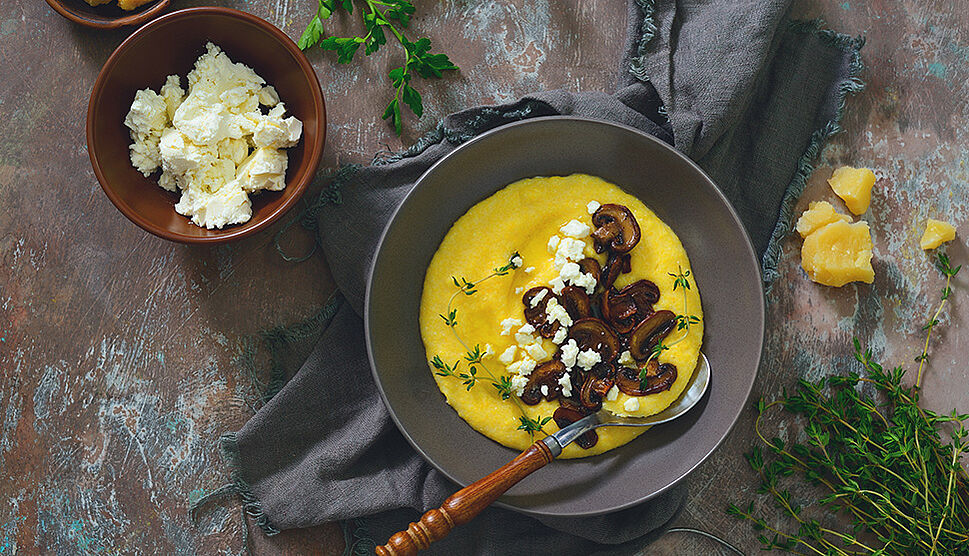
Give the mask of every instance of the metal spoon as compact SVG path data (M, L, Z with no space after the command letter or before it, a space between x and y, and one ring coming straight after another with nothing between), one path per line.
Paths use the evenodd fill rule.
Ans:
M410 523L407 529L393 535L385 545L376 547L376 553L381 556L409 556L429 547L432 542L442 539L456 526L467 523L509 489L530 474L544 466L560 455L563 449L588 431L601 427L611 426L644 427L668 422L683 415L698 403L708 388L712 371L706 358L701 352L697 366L689 383L679 397L665 410L653 416L642 418L618 417L604 410L587 416L556 432L537 441L509 463L457 492L444 501L440 508L430 510L421 517L420 521Z

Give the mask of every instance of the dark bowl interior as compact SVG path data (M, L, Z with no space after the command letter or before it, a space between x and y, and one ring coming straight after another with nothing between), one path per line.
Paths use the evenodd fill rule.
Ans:
M129 25L141 24L162 13L170 4L172 0L155 0L130 11L123 10L114 2L93 7L83 0L47 0L48 4L63 16L75 22L86 26L100 28L114 28Z
M88 118L88 147L95 171L105 191L114 203L127 217L146 230L167 239L185 242L221 242L246 236L268 225L296 202L314 176L322 152L325 135L325 108L315 72L294 43L272 25L252 15L225 8L194 8L171 13L146 25L121 44L102 69L91 95ZM208 230L197 226L173 209L179 195L166 191L157 186L157 174L147 179L131 166L129 155L130 135L123 122L137 90L149 87L157 92L171 73L182 77L182 87L188 87L185 78L209 40L220 47L232 60L249 66L276 88L288 111L303 122L303 137L296 146L287 150L289 161L285 189L280 192L265 192L252 196L253 216L248 222L218 230Z
M375 378L394 419L409 441L436 467L459 484L468 485L509 461L517 454L471 429L445 402L429 371L419 329L419 310L424 273L436 249L453 222L476 203L516 180L528 177L585 173L602 177L641 199L675 230L688 251L702 299L706 325L703 349L713 370L709 393L690 413L671 423L657 426L625 446L592 458L555 461L522 481L499 500L501 504L527 513L567 516L595 515L629 507L665 491L699 465L725 438L748 399L760 359L764 325L764 305L759 266L746 233L732 208L710 179L689 160L665 144L632 128L597 121L563 117L533 119L499 128L460 147L429 170L410 193L386 229L368 284L366 315L367 340Z

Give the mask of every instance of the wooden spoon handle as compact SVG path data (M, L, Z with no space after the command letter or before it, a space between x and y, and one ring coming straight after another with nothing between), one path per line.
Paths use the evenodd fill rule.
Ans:
M425 513L418 522L411 522L407 529L392 535L386 545L376 547L376 554L380 556L410 556L429 547L431 543L444 538L454 527L468 522L514 485L533 472L549 463L554 457L550 449L543 441L539 440L511 461L497 470L457 492L445 500L439 509L432 509Z

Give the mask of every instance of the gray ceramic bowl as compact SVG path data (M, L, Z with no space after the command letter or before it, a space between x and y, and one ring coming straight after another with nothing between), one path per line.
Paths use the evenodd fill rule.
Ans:
M433 380L419 332L419 308L425 269L450 226L471 206L514 181L528 177L585 173L602 177L641 199L677 233L689 254L706 317L703 350L714 370L709 394L686 417L653 428L625 446L592 458L555 461L525 479L499 500L499 504L525 513L561 516L587 516L619 510L655 497L682 479L710 455L732 428L748 399L760 359L764 328L764 305L758 261L738 217L716 186L696 165L664 143L634 129L604 122L566 117L548 117L504 126L462 145L426 172L399 208L384 233L368 283L366 310L366 333L372 368L381 393L401 432L430 463L454 481L465 486L501 466L518 454L474 431L448 406Z

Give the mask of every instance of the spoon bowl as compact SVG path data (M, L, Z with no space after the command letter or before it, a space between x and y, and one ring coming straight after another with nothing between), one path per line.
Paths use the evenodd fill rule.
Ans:
M694 407L702 398L709 386L711 371L709 363L704 354L700 353L698 363L690 381L678 398L669 406L661 412L651 416L641 418L619 417L604 411L598 412L601 420L594 428L605 426L650 426L668 422L681 416Z

